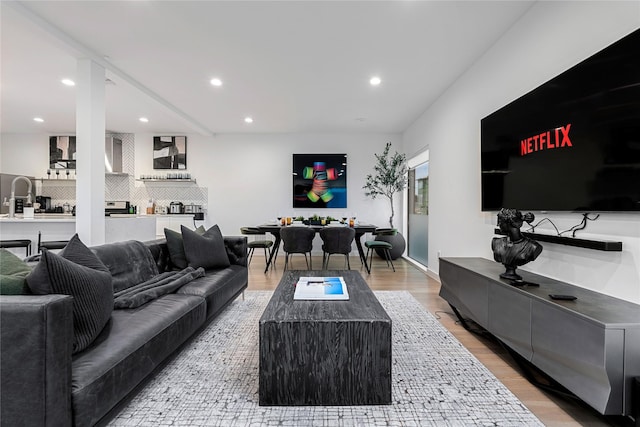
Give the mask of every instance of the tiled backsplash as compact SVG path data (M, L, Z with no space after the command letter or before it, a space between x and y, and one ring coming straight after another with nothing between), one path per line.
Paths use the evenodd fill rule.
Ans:
M205 210L208 204L208 187L198 187L195 182L169 182L165 184L161 182L146 183L135 180L135 163L134 134L111 134L117 138L123 141L123 174L106 174L105 179L105 200L122 201L130 201L132 205L138 206L139 212L145 211L149 199L153 199L156 205L167 206L174 201L179 201L185 204L194 204L201 205ZM43 182L40 195L52 197L52 204L62 206L65 202L75 206L75 186L73 181L62 180L57 183L54 179Z

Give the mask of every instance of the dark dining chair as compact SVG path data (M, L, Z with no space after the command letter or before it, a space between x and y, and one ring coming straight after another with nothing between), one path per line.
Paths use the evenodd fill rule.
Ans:
M373 251L382 252L389 268L389 264L395 273L395 268L393 264L391 256L390 251L393 247L391 243L381 240L369 240L364 243L367 248L367 252L366 257L370 257L369 258L369 270L372 266ZM398 230L394 228L377 228L372 234L375 236L396 235ZM371 255L369 256L369 252Z
M254 240L247 241L248 253L248 265L250 265L255 249L263 249L265 258L265 263L269 261L270 249L274 242L263 237L261 238L255 238L261 236L265 236L265 232L260 230L256 227L241 227L241 234L249 236L254 236ZM273 269L273 263L272 266Z
M322 251L323 249L323 270L326 270L328 265L331 254L341 254L345 256L345 264L350 271L349 253L350 254L355 236L355 229L348 227L327 227L320 230L319 234L323 242Z
M69 241L42 241L41 238L41 233L39 230L38 235L37 252L40 253L43 248L49 250L58 249L62 249L67 245Z
M311 228L302 226L286 226L281 229L280 233L283 244L283 249L285 253L285 265L284 269L287 270L290 255L295 253L304 254L308 270L312 270L311 252L315 235L315 231ZM309 254L309 258L307 258L307 253Z

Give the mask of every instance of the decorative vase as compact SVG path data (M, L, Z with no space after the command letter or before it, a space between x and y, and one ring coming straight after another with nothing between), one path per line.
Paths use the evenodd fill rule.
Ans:
M377 235L374 240L387 242L392 245L392 249L390 251L390 255L392 260L400 258L404 252L406 247L406 241L401 232L394 235ZM380 258L385 259L384 252L380 249L376 249L376 253Z

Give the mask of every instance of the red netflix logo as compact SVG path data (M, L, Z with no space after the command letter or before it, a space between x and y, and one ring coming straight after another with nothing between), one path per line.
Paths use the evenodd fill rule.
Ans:
M572 145L569 134L571 123L570 123L565 126L562 126L525 139L521 140L521 146L520 155L523 156L537 151L567 147L572 147Z

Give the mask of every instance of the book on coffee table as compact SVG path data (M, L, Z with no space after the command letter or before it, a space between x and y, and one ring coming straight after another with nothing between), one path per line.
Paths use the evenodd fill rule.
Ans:
M294 300L349 300L346 284L343 277L300 277L296 284L296 288L294 294Z

